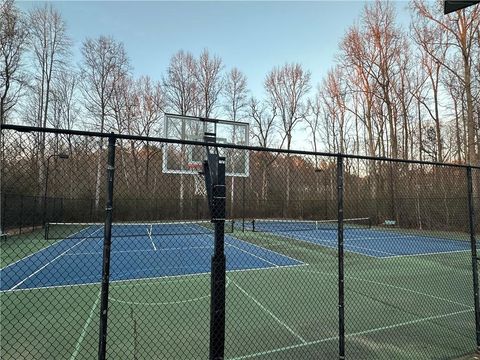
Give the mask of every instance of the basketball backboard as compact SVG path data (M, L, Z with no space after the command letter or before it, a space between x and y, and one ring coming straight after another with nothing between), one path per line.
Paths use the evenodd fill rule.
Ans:
M216 133L216 143L223 144L248 145L249 133L249 124L244 122L236 122L224 120L204 118L171 114L165 114L164 138L179 140L190 140L203 142L205 132ZM165 144L163 155L163 173L191 174L197 174L199 169L206 157L206 151L205 146L174 144ZM226 157L226 176L231 176L244 177L249 176L249 159L247 150L243 150L219 147L219 155Z

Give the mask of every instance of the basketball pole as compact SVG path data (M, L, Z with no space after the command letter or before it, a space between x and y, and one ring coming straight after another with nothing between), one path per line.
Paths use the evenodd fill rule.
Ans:
M226 259L224 251L224 238L226 206L225 163L225 158L219 156L217 148L212 153L207 145L207 159L203 164L211 220L215 227L214 236L214 253L211 260L211 303L210 326L210 345L209 358L212 360L224 360L225 333L225 305L226 283ZM214 144L216 141L215 134L205 133L205 141Z

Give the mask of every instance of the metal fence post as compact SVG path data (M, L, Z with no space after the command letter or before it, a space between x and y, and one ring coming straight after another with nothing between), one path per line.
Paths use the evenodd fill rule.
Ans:
M472 167L471 169L470 165L467 169L467 181L468 203L469 228L471 249L472 263L473 282L474 298L475 316L476 332L476 341L477 351L480 351L480 306L479 293L478 270L478 264L476 244L475 233L475 211L473 201Z
M106 213L104 228L103 259L102 274L101 296L100 311L99 343L98 352L98 360L104 360L106 357L107 326L108 314L108 296L109 286L110 264L111 242L112 215L113 207L114 174L115 156L115 143L116 139L114 134L112 132L108 142L108 154L107 177L107 190Z
M24 215L23 217L24 207L24 195L21 195L20 198L20 217L19 232L21 235L23 228L23 221Z
M242 232L245 232L245 223L246 209L246 205L245 200L246 202L245 195L245 177L243 177L242 180Z
M94 203L94 199L90 199L90 207L89 212L90 218L90 222L93 222L93 211Z
M343 227L344 213L344 173L343 156L339 155L337 158L337 208L338 230L337 238L338 242L338 311L339 319L338 317L339 345L339 360L345 359L345 341L344 318L344 231Z
M5 193L3 193L1 204L1 217L0 222L1 220L0 227L0 234L3 234L5 231L6 233L5 215L6 211L6 204L7 194Z
M33 212L32 216L33 228L32 230L35 230L37 225L36 223L37 205L37 197L35 196L32 197L33 205Z

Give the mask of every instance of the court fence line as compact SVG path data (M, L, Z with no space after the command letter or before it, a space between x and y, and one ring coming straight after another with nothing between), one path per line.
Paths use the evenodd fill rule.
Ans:
M480 350L480 310L477 243L480 207L480 166L317 152L218 144L218 148L237 150L249 158L249 176L237 181L226 179L226 217L232 220L232 231L225 235L225 251L227 266L218 267L224 280L229 270L232 285L242 278L240 290L262 306L257 314L246 302L212 291L208 297L226 314L226 324L209 341L221 350L210 348L210 359L230 358L240 358L293 350L292 357L383 358L397 355L391 333L398 327L413 327L410 334L404 334L404 349L410 349L422 333L427 349L442 340L447 344L436 353L417 351L421 358L443 358ZM169 158L183 164L188 146L205 150L211 143L119 134L42 128L2 124L1 226L2 264L2 302L9 316L2 320L3 357L14 359L26 352L37 358L61 357L74 353L76 358L92 358L92 346L97 338L98 360L130 354L134 358L161 354L165 358L208 358L208 338L193 335L208 326L204 306L197 301L177 301L169 299L195 297L197 292L208 287L209 265L216 223L211 226L185 221L210 219L207 200L195 191L193 179L187 175L162 173L163 144L173 144ZM56 301L78 307L79 316L44 324L49 336L61 334L67 325L72 329L71 339L42 344L37 353L34 346L41 337L35 325L41 312L53 313ZM145 233L137 242L126 226L116 232L115 223L132 222L167 224L172 219L179 220L168 234ZM446 334L424 322L462 315ZM284 328L261 339L270 322L262 317L266 309ZM335 219L334 228L293 228L303 221L325 221ZM181 276L182 282L143 285L135 279L176 277ZM351 338L357 336L374 336L379 351L372 351ZM281 343L285 329L303 342L299 346ZM110 288L111 281L131 280L132 291ZM282 220L278 228L256 227L256 222ZM454 307L471 301L474 318L467 319L467 310ZM104 235L98 236L91 226L103 218ZM12 290L34 288L45 289L27 296ZM284 275L261 271L269 268L293 269ZM59 231L54 245L45 247L45 241L52 241L47 231ZM368 219L368 226L348 226L350 220ZM295 272L298 264L313 268L299 276ZM336 273L337 281L321 276L322 272ZM380 310L390 309L398 318L392 319ZM173 306L141 308L142 303ZM386 285L380 293L369 293L380 284ZM228 246L228 236L242 245ZM48 159L61 153L69 155L63 159ZM393 292L401 288L410 289L400 295ZM423 254L433 254L429 260L422 260ZM48 230L48 223L55 223L55 230ZM304 346L319 346L310 352ZM251 321L260 321L255 330ZM234 344L229 341L229 336L237 338ZM336 350L329 344L337 340ZM73 285L91 283L82 288ZM98 306L98 318L92 314ZM395 280L406 284L390 284ZM465 255L469 250L471 263Z

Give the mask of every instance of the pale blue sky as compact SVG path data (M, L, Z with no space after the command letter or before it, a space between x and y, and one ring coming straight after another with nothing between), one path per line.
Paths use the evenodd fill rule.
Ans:
M86 37L96 37L100 35L110 35L124 43L135 75L149 75L154 79L160 80L172 54L181 49L191 51L196 55L205 47L222 58L226 69L236 66L247 75L249 86L255 96L263 96L263 80L267 72L275 66L290 62L299 62L312 72L312 86L318 83L333 63L339 42L348 27L359 19L364 1L276 2L205 2L197 1L191 2L75 1L57 1L52 4L61 12L67 24L69 34L74 42L74 56L76 62L80 61L79 54L81 43ZM407 27L409 19L406 1L398 1L397 6L399 23ZM19 2L19 7L25 10L40 4L40 2Z

